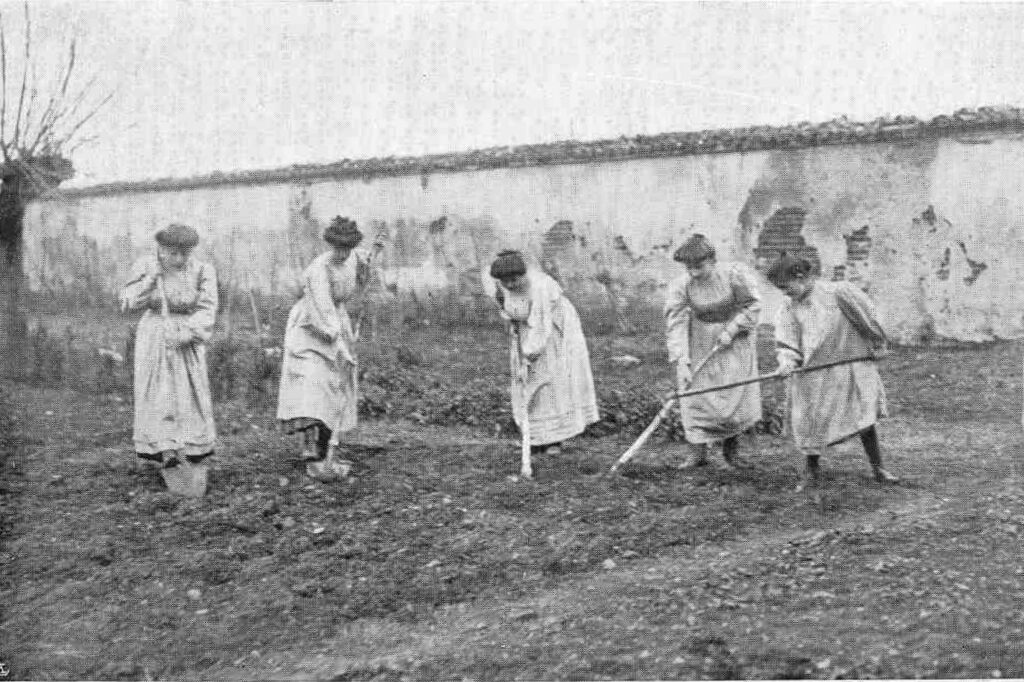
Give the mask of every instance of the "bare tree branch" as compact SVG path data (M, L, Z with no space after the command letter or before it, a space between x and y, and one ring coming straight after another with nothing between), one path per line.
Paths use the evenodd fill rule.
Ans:
M115 93L111 92L101 101L86 115L75 124L67 135L57 140L55 144L58 149L69 143L77 132L86 123L96 114L113 98Z
M32 63L31 72L29 94L29 98L27 103L24 121L24 131L23 138L26 139L31 135L30 130L33 109L38 96L38 83L36 65ZM22 148L22 153L25 153L24 145L20 145Z
M69 83L76 63L76 47L77 39L72 37L69 47L69 55L59 90L52 93L40 121L38 133L29 148L28 155L32 156L39 148L40 143L47 137L56 121L58 114L58 104L66 100Z
M99 139L100 135L96 134L96 135L87 136L80 139L73 145L69 146L64 152L69 155L80 148Z
M69 118L73 118L78 109L84 101L86 97L92 89L98 79L98 75L95 75L85 84L75 97L70 105L62 107L56 111L50 124L50 132L55 131L62 119Z
M7 82L7 66L5 33L3 29L4 24L2 14L0 14L0 88L2 88L2 92L0 92L0 149L2 151L5 162L9 161L8 147L7 143L6 134Z
M16 152L23 146L21 138L21 121L26 92L28 71L31 60L31 53L30 49L31 41L31 27L29 10L27 0L25 1L25 17L26 21L25 34L25 63L23 69L23 76L20 91L19 100L15 125L14 136L11 142L14 147Z
M46 87L41 88L38 76L38 64L33 63L33 39L29 3L25 0L24 60L16 107L7 88L7 49L4 17L0 15L0 149L4 164L12 165L12 171L23 179L25 192L32 195L48 192L73 173L68 154L96 140L97 135L85 135L85 128L114 97L117 89L99 98L96 91L99 74L95 75L79 88L72 82L78 75L78 38L72 37L67 46L66 58L59 64L53 80L47 79ZM7 119L8 110L16 115L13 122Z

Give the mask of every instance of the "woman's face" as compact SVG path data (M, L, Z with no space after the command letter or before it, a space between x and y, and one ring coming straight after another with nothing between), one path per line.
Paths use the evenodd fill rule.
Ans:
M344 262L348 258L352 251L352 247L345 245L333 245L333 257L336 262Z
M687 271L691 278L700 280L705 279L713 273L716 261L712 258L707 258L697 263L686 263Z
M181 270L187 261L189 253L188 249L164 246L165 245L158 245L158 257L162 267L172 270Z
M522 290L525 284L526 278L525 274L521 274L500 278L500 282L504 288L510 291L518 291Z
M812 282L802 275L793 278L784 283L782 287L783 292L790 298L798 301L805 297L810 291L812 287Z

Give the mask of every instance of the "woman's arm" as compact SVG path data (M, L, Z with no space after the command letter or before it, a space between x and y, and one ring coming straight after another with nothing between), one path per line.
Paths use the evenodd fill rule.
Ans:
M859 333L868 343L871 348L877 349L884 348L887 343L887 337L879 322L876 309L869 297L860 290L847 282L842 282L836 289L837 303L841 311Z
M554 307L561 294L560 290L556 292L544 284L542 279L538 278L530 296L530 311L525 325L521 325L523 355L532 360L540 356L546 346L553 331L553 325Z
M791 371L801 364L803 360L802 344L799 324L793 312L791 301L787 298L777 313L775 322L776 355L780 371L784 372Z
M138 259L132 266L127 283L123 287L119 297L123 312L136 311L150 307L153 296L157 295L156 288L156 280L160 273L159 261L156 256L151 254Z
M218 295L216 275L214 267L207 263L201 263L198 268L197 285L197 297L194 310L182 325L191 332L192 340L206 343L212 337L218 303Z
M756 330L760 315L761 305L761 299L756 278L747 266L737 263L730 270L730 283L734 296L740 308L739 312L724 326L730 341L742 331Z
M691 360L689 341L690 322L692 313L686 290L686 281L684 277L669 283L663 312L666 325L666 339L670 362L675 363L681 361L685 364L689 364Z
M307 270L305 274L306 281L304 295L309 297L310 313L306 326L330 342L336 341L342 330L341 322L333 298L326 264L319 257Z

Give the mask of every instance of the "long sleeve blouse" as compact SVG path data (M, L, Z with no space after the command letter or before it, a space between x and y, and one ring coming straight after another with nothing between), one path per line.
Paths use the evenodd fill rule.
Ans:
M150 254L139 259L132 266L128 280L121 293L122 307L127 311L151 310L153 314L162 314L163 297L158 283L163 279L163 291L166 295L168 311L175 322L192 333L193 341L208 342L213 332L218 302L216 275L213 267L209 264L190 257L180 271L164 271L155 255Z
M755 330L758 323L761 308L761 304L756 277L748 267L737 262L721 265L706 284L684 275L669 284L664 309L669 360L674 363L681 361L688 364L692 361L691 346L691 322L695 316L702 321L724 323L723 329L734 337L743 330ZM706 288L720 290L705 300L708 296L697 290Z

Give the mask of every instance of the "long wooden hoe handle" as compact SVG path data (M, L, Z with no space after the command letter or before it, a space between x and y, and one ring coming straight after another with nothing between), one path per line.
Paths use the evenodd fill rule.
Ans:
M670 412L673 403L677 397L673 397L665 401L661 409L655 418L634 442L612 466L610 471L615 472L622 465L629 461L650 438ZM703 368L710 358L723 347L717 342L708 353L698 363L691 373L690 384L697 373Z
M657 416L634 443L619 459L612 467L610 471L614 472L623 464L631 459L656 430L668 413L672 405L676 400L687 397L709 393L783 377L777 371L772 373L716 386L690 391L676 392L668 396ZM796 369L793 374L807 373L858 362L878 360L875 356L868 355L825 363ZM704 362L711 356L710 352L694 371L693 376L702 367Z
M528 369L526 359L523 355L523 349L521 328L519 323L513 323L520 362L519 374L523 389L522 414L520 427L522 439L521 448L521 469L520 474L523 478L531 479L533 475L531 456L531 439L529 419L529 409L531 394L527 391Z
M769 374L702 389L672 394L668 399L670 400L709 393L777 378L784 378L777 371ZM871 355L862 356L829 362L795 369L792 374L801 374L864 361L874 361L880 359Z
M382 252L386 243L387 230L386 225L378 231L374 241L373 247L366 261L367 267L372 270L367 277L372 277L373 260ZM360 338L361 330L366 314L366 310L368 303L364 292L363 300L354 328L354 337L357 342ZM370 284L366 281L365 286Z

